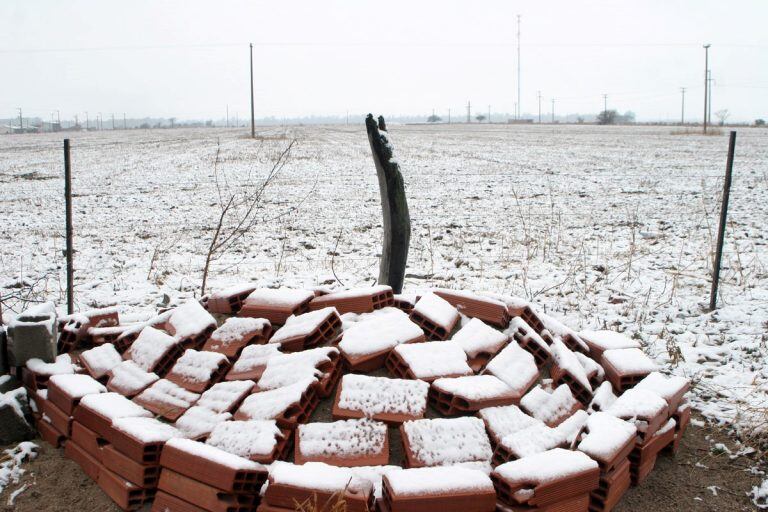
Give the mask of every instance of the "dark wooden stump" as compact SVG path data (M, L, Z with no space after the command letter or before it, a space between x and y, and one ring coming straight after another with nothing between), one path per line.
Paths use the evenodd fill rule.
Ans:
M384 236L378 283L392 286L394 293L402 293L410 239L410 218L405 191L404 181L398 163L393 157L393 148L389 139L384 118L379 116L378 125L370 113L366 119L367 132L377 173L382 202Z

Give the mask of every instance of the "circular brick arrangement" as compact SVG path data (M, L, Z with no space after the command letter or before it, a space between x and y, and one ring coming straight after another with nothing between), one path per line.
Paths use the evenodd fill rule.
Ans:
M418 296L396 295L386 286L338 291L264 289L243 285L182 304L140 324L121 325L117 310L98 310L60 319L59 358L53 363L33 361L19 371L34 404L38 430L47 443L60 447L124 510L134 510L151 501L155 511L233 510L286 511L317 501L318 510L342 500L348 511L462 511L527 510L610 511L630 486L643 483L663 450L675 453L690 419L686 379L662 375L631 337L609 331L575 331L518 298L439 289ZM332 411L333 422L308 422L323 399ZM402 450L403 467L388 464Z

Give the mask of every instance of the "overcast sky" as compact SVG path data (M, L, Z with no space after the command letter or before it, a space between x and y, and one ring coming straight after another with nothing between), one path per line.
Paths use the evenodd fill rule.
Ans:
M125 113L130 117L223 118L227 104L231 115L248 116L248 42L254 42L256 115L283 117L373 112L390 115L428 113L464 115L467 100L482 111L513 112L517 97L516 14L522 15L522 112L537 115L539 89L544 113L548 116L554 96L556 113L595 113L603 108L603 93L608 94L608 107L636 112L639 120L680 118L681 87L686 87L686 118L701 120L703 105L704 42L711 42L710 59L714 81L713 111L728 108L734 121L768 117L768 1L683 0L633 1L534 1L368 0L262 1L133 0L120 2L75 0L1 0L0 5L0 117L12 117L20 105L26 114L47 118L58 108L63 118L86 112Z

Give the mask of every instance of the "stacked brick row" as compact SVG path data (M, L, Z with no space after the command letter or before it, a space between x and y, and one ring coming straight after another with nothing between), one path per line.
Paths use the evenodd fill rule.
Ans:
M316 498L322 506L345 500L348 510L457 510L541 510L610 511L630 486L644 482L662 451L676 452L690 419L687 380L662 376L631 338L603 331L577 333L520 299L441 289L414 297L394 296L388 287L327 292L241 286L172 308L141 324L121 325L116 314L105 319L70 318L61 329L89 333L64 344L60 364L33 365L23 371L24 382L35 396L40 434L81 466L123 510L134 510L154 498L153 510L193 510L282 511ZM400 429L406 467L387 466L392 445L388 428ZM334 423L308 423L320 400L331 399ZM386 367L390 377L364 375ZM429 406L442 418L426 419ZM462 483L448 475L462 472Z

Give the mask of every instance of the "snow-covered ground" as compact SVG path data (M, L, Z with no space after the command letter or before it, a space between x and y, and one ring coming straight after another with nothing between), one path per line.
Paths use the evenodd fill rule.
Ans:
M439 286L509 293L531 299L574 328L611 328L639 337L649 354L695 382L694 407L716 421L766 429L768 402L768 284L766 234L768 215L768 130L739 129L719 310L713 313L702 312L709 295L711 265L728 137L672 134L673 129L654 127L537 126L478 125L391 126L389 134L405 176L413 225L407 284L409 291ZM378 273L381 228L380 195L364 128L360 125L262 130L262 141L249 140L241 131L223 129L97 132L72 135L77 305L82 309L119 303L128 311L150 310L167 294L172 300L199 294L201 269L219 207L213 164L219 146L219 175L236 187L255 175L265 175L273 158L295 137L298 142L285 169L264 195L262 221L238 248L214 263L209 283L215 289L247 280L264 285L304 286L334 283L334 273L347 286L372 283ZM64 223L62 135L0 136L0 239L0 293L12 294L20 279L60 305L64 297Z

